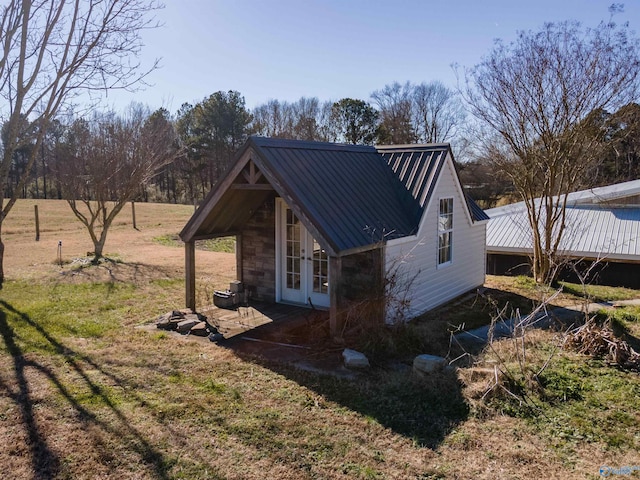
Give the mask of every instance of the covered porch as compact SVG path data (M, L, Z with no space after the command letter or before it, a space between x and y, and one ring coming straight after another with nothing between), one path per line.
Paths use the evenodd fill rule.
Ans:
M196 274L195 241L224 236L235 236L236 279L241 282L251 305L261 306L280 303L307 311L312 310L326 311L329 318L330 336L336 336L339 328L339 309L338 288L342 274L342 258L331 251L329 246L316 239L321 236L301 213L295 214L287 201L280 196L257 168L250 158L237 175L227 177L228 185L223 185L212 193L218 192L219 198L207 201L201 208L206 218L185 240L186 307L196 310ZM250 306L250 313L240 306L236 311L230 311L222 316L224 322L237 322L237 326L230 326L230 331L244 328L243 322L251 317L252 328L260 324L271 323L270 316L261 314L259 309Z
M186 307L196 309L196 272L195 241L234 235L236 242L236 278L242 285L250 303L288 304L328 312L330 336L335 337L341 333L341 317L345 304L353 298L380 294L384 276L384 235L377 239L385 230L358 212L349 213L361 203L378 211L370 197L373 193L366 189L367 194L354 200L349 185L333 191L334 176L332 171L345 164L341 157L343 148L324 144L308 158L301 148L292 151L271 140L252 138L238 154L235 163L207 197L180 233L185 246ZM360 164L354 164L350 177L360 170ZM353 147L358 155L362 154L359 147ZM382 173L386 173L386 167L378 166Z

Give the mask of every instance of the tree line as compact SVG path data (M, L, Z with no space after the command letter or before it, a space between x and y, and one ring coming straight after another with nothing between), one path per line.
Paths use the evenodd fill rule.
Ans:
M350 98L321 102L317 97L303 97L294 102L271 100L252 109L247 108L243 96L238 91L216 92L196 104L184 103L173 116L166 109L159 109L152 114L164 120L171 128L169 137L175 144L175 158L161 166L147 183L140 183L133 197L140 201L176 203L198 203L211 189L227 168L237 150L251 134L276 138L360 144L402 144L452 142L462 182L474 199L487 208L514 196L513 183L495 163L492 155L473 151L470 126L460 94L438 82L416 84L394 82L372 93L370 102ZM27 137L14 151L6 180L5 191L9 197L15 195L21 198L64 199L66 171L73 167L70 158L71 147L77 144L77 129L79 124L87 126L87 135L101 135L99 126L106 118L121 122L128 114L94 113L89 117L68 117L51 121L41 142L37 148L28 125L22 127ZM587 116L592 128L602 132L607 141L607 148L599 152L601 158L589 175L591 187L640 178L640 105L631 102L612 113L602 110ZM148 108L140 105L130 105L129 110L138 110L138 115L152 116ZM5 143L8 130L6 122L2 127L1 138ZM96 170L101 168L99 156L86 160L95 163ZM33 153L36 160L28 172L28 160Z
M156 112L172 124L180 151L174 161L166 165L148 185L141 185L136 198L140 200L179 203L197 202L205 196L225 171L237 150L251 134L278 138L358 144L392 144L426 143L452 141L463 129L465 117L462 105L456 93L439 82L414 84L396 82L372 93L370 102L359 99L345 98L338 101L321 101L315 97L303 97L294 102L271 100L249 110L241 93L236 91L216 92L197 103L184 103L172 117L163 108ZM115 119L119 115L113 112L94 113L89 118L70 116L52 119L37 149L30 127L26 124L21 130L25 136L13 153L5 188L9 196L16 195L20 198L64 198L62 175L78 123L86 125L98 124L108 117ZM28 160L32 155L37 159L27 172ZM2 141L6 139L8 122L2 128Z
M216 92L196 104L185 103L173 116L163 109L155 111L133 105L125 115L108 112L77 116L63 113L81 93L136 87L157 64L146 70L134 61L142 47L141 30L154 27L153 12L163 6L155 0L89 0L71 3L60 0L10 0L0 11L0 44L4 52L0 62L0 106L2 154L0 165L0 289L4 280L2 224L18 198L65 198L80 221L91 231L96 224L107 226L119 203L133 199L197 203L216 183L230 163L236 149L252 134L283 138L364 144L394 144L450 141L460 166L463 183L486 208L506 194L525 202L534 240L533 271L537 281L549 281L558 262L558 248L565 226L566 197L573 190L638 178L640 143L640 42L627 24L617 25L612 18L622 6L613 4L610 20L588 29L575 22L547 23L538 31L522 31L509 45L499 41L479 64L463 72L464 84L454 91L437 82L416 84L394 82L371 94L370 101L348 98L327 102L305 97L293 102L272 100L249 111L238 91ZM92 234L97 254L101 238Z

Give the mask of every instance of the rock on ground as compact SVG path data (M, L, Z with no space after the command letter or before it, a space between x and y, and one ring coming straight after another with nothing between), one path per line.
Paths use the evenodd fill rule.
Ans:
M415 357L413 364L413 368L414 372L422 374L428 373L432 373L440 370L444 368L448 363L446 359L442 357L427 354L423 354Z
M367 358L363 353L353 350L349 349L345 349L342 354L344 360L344 364L346 368L358 369L367 368L370 366L369 362Z

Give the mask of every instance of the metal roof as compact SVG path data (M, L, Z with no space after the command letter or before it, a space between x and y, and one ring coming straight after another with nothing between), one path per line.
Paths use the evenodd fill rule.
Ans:
M412 196L422 211L429 202L434 191L437 179L445 163L447 154L451 155L449 144L431 144L417 145L410 144L404 145L377 146L377 150L383 157L392 170L404 185L406 189ZM465 199L473 221L482 221L490 219L482 208L477 205L474 200L465 193Z
M579 205L613 203L627 199L634 199L640 195L640 180L633 180L612 185L572 192L567 195L567 205L572 206ZM516 203L507 205L486 210L486 214L493 218L506 214L511 214L519 210L524 210L525 206L524 202L518 202Z
M640 206L612 206L589 204L580 204L567 207L566 228L558 251L563 255L579 258L600 259L623 261L640 261ZM487 253L495 253L532 254L532 239L531 230L525 210L517 204L496 209L492 209L487 212L491 218L487 226ZM586 200L587 196L579 196L580 201Z
M294 205L290 205L294 210L298 206L337 252L346 251L394 238L410 235L416 232L421 213L383 162L374 147L329 144L325 143L253 138L253 142L259 147L257 151L292 198Z
M210 235L230 234L240 229L254 210L272 195L282 196L302 222L314 233L318 241L330 254L343 255L392 239L416 234L425 207L435 186L435 182L450 149L449 145L415 145L396 147L376 147L251 137L239 152L232 167L205 200L181 233L183 240ZM230 188L231 180L239 175L242 161L248 162L248 155L275 192L243 190ZM237 208L237 202L249 202L252 208ZM483 210L474 211L471 201L469 208L473 219Z

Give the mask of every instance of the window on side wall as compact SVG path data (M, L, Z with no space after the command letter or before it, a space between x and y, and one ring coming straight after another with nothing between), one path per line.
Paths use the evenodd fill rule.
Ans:
M453 224L453 198L442 198L439 202L438 231L438 266L451 263L452 259L452 246Z

